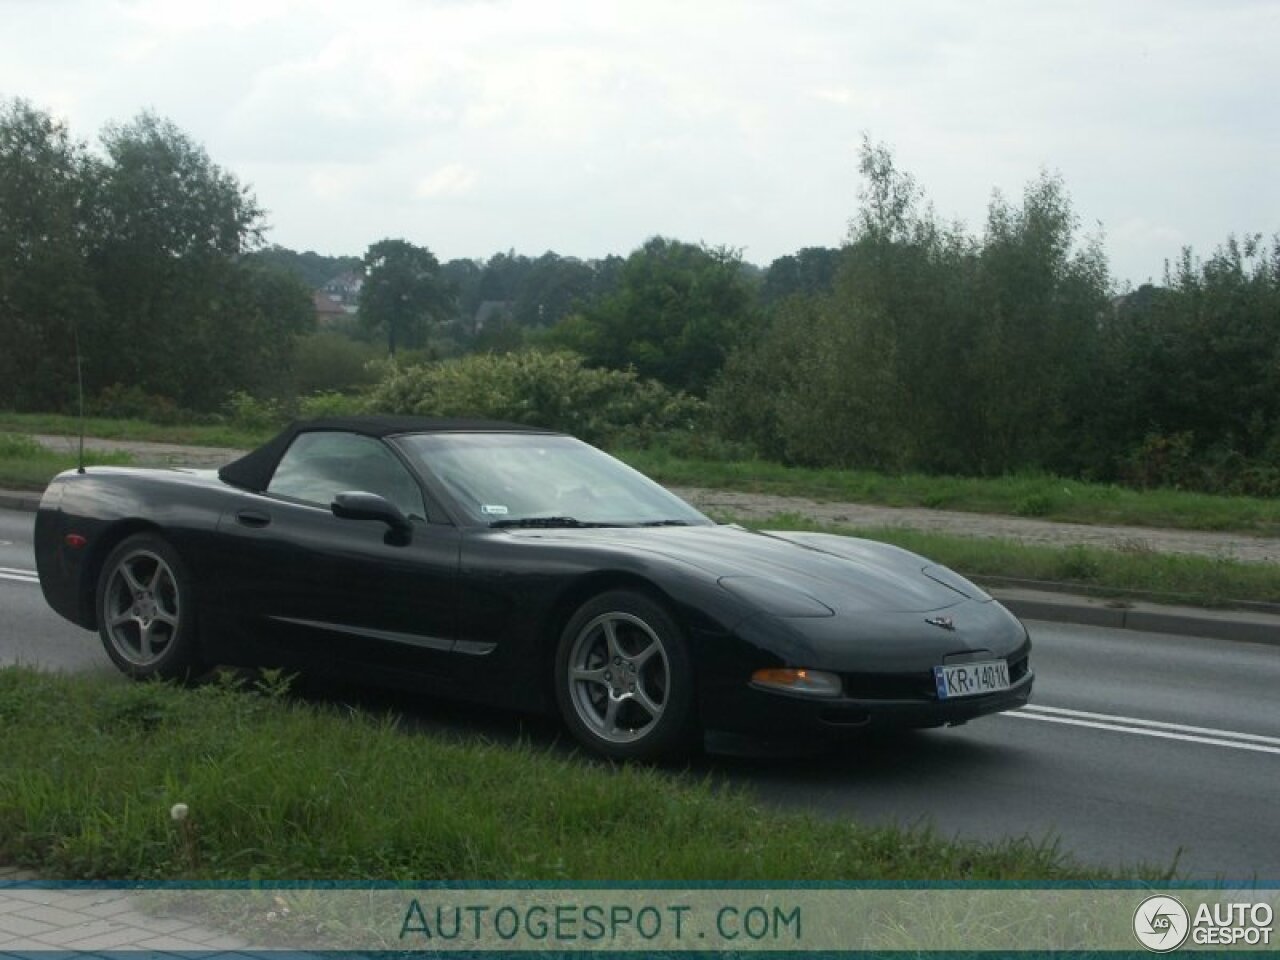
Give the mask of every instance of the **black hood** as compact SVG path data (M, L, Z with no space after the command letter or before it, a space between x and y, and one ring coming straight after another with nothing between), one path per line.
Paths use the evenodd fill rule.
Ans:
M923 612L945 608L970 599L986 599L983 593L958 577L933 575L929 560L888 544L842 536L783 532L755 532L735 526L711 526L510 531L511 535L522 539L569 542L584 548L599 548L658 556L692 567L745 593L768 593L775 599L790 594L812 598L838 615L856 615L868 612Z

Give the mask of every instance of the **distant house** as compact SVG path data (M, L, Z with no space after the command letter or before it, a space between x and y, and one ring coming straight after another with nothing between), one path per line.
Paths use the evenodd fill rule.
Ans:
M351 313L345 306L331 295L323 290L313 292L313 304L315 312L317 329L324 330L329 330L346 325L350 319Z
M350 308L349 312L354 312L358 302L360 293L363 283L363 277L358 273L347 271L336 276L324 284L322 291L346 307Z

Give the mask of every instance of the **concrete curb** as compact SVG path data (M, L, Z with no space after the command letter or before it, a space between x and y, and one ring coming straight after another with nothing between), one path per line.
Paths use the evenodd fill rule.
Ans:
M42 493L33 491L22 491L0 490L0 509L5 509L29 512L35 512L38 508Z
M992 587L989 592L1021 619L1070 623L1082 625L1267 644L1280 646L1280 616L1254 611L1220 610L1111 599L1107 600L1054 592Z
M991 586L988 591L1020 618L1119 629L1125 629L1246 642L1280 645L1280 615L1254 611L1222 610L1087 597L1053 591ZM34 512L38 509L41 494L36 492L0 490L0 509Z

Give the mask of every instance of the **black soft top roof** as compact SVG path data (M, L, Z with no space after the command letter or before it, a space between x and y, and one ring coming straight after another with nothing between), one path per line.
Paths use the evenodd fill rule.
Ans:
M351 432L379 438L408 433L458 433L509 432L555 433L542 428L505 422L473 419L370 415L325 418L292 422L278 435L244 456L222 467L218 472L220 479L231 485L258 492L266 489L280 459L296 437L301 433L321 431Z

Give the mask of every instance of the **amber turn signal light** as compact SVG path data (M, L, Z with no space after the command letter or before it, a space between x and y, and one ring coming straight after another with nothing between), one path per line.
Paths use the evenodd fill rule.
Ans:
M804 668L765 668L753 672L752 682L757 685L789 692L814 696L831 697L839 696L841 692L841 682L836 674Z

